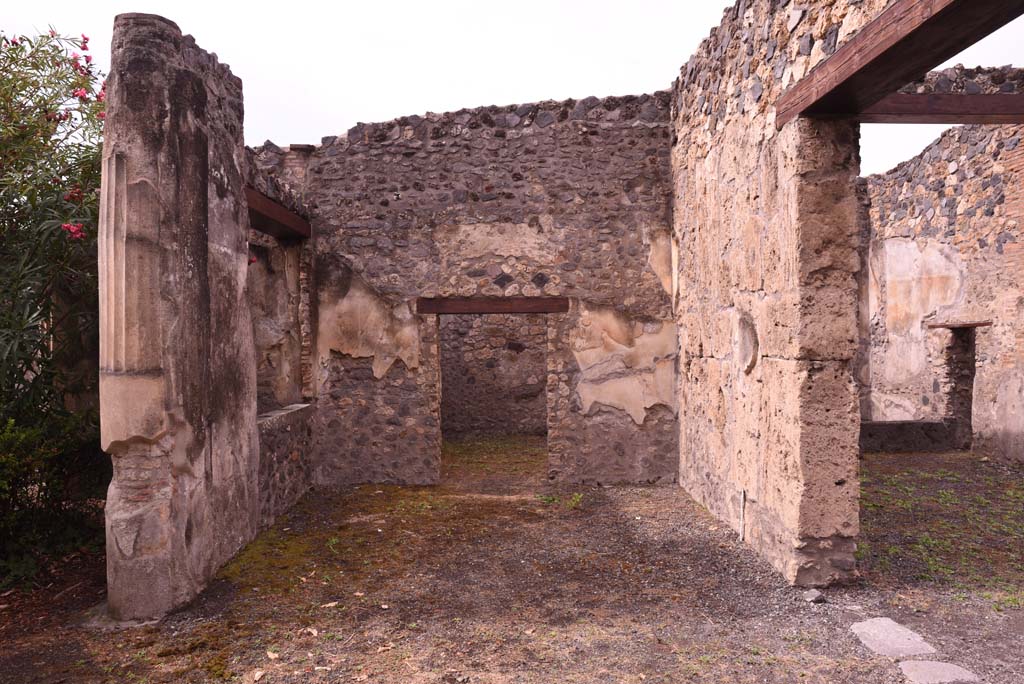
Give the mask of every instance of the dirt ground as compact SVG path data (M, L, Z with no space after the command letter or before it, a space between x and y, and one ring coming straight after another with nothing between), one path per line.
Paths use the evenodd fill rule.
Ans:
M793 682L877 684L903 681L893 660L870 655L848 630L851 623L870 617L888 616L921 633L945 657L974 671L990 684L1024 683L1024 469L1009 470L968 454L904 456L868 454L864 465L862 570L861 584L826 590L827 603L811 604L678 488L555 489L545 482L544 438L512 438L447 443L443 485L432 488L365 486L312 494L242 552L196 602L155 625L110 631L86 625L103 593L103 558L79 554L45 585L0 595L0 682L367 682L504 684L534 682Z

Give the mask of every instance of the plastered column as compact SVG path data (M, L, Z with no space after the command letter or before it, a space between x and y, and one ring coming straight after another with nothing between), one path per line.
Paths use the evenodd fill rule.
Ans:
M258 517L255 362L250 313L245 295L248 221L242 186L242 101L240 81L169 21L153 15L127 14L115 18L104 149L99 249L101 341L101 432L103 447L112 454L114 472L106 507L109 612L118 619L156 618L193 598L223 562L256 533Z

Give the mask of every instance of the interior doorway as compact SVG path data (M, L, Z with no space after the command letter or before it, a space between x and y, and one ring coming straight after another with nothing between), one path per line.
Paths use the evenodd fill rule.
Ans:
M491 298L419 300L420 313L438 313L441 377L442 481L449 486L489 494L508 494L535 489L545 481L548 466L547 435L547 378L548 314L568 310L568 301L562 298Z
M932 410L932 414L910 419L869 419L862 422L860 442L862 452L913 453L927 451L971 450L973 443L973 399L976 368L976 330L991 323L958 322L954 323L932 323L925 326L938 341L934 346L940 350L924 392L919 392L923 406Z
M440 317L440 349L442 376L441 414L443 435L446 440L478 436L545 436L547 431L546 386L546 319L544 314L460 314Z

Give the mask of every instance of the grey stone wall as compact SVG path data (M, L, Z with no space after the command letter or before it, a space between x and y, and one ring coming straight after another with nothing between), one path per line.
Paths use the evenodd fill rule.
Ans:
M440 434L439 360L436 318L414 314L416 297L477 296L568 296L590 306L606 306L637 320L670 322L671 278L668 96L661 94L495 107L403 118L380 124L362 124L312 150L268 145L256 151L261 165L297 188L311 209L317 240L318 317L316 369L321 440L318 447L321 481L421 481L436 476ZM645 451L668 426L665 420L638 421L614 401L607 409L623 413L617 442L635 445L625 457L612 451L605 426L592 438L591 462L631 460L635 481L664 478L635 465L659 460ZM585 379L572 367L547 377L546 396L595 392L594 386L614 378ZM553 442L552 462L568 459L569 442ZM599 422L573 418L574 429L583 432ZM585 477L579 470L552 469L565 478ZM675 398L662 399L673 417ZM352 421L352 407L369 407ZM579 399L568 410L581 411Z
M984 67L968 68L962 65L957 65L953 67L928 73L923 80L906 85L900 92L910 94L950 93L959 94L1016 94L1024 92L1024 69L1009 67Z
M677 349L676 329L670 322L629 317L609 308L593 307L574 301L568 313L548 316L547 387L549 478L556 480L606 485L631 483L662 484L675 483L679 466L675 388Z
M317 260L319 327L317 338L315 443L317 483L328 485L363 482L388 482L404 484L436 484L440 473L440 366L437 316L415 316L407 303L391 304L350 269L344 258L322 253Z
M976 371L972 415L975 445L979 450L1011 460L1024 461L1024 326L1021 322L1024 311L1024 244L1020 226L1024 216L1024 192L1021 185L1024 169L1023 126L967 126L949 130L920 155L891 171L868 179L871 231L866 268L869 274L867 307L861 323L871 342L867 373L865 418L877 421L910 420L939 420L957 411L955 374L950 374L948 356L955 337L948 330L928 328L935 323L991 321L993 326L978 328L975 334ZM1000 87L1021 82L1018 69L979 71L969 83L990 84L1001 80ZM955 74L948 80L959 87Z
M442 386L441 419L443 433L446 437L474 434L547 434L546 379L547 320L544 314L441 315L441 364Z
M295 503L311 487L313 480L313 406L308 404L294 404L262 413L257 420L260 443L260 453L258 473L258 486L260 502L260 523L263 528L269 527L277 517Z

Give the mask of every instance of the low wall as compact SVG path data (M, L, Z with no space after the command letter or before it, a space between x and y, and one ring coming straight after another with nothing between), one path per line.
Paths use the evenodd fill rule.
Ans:
M257 420L260 444L260 452L258 474L258 486L260 497L260 523L263 528L269 527L278 516L298 501L311 487L314 473L313 454L313 406L308 404L294 404L259 415Z

